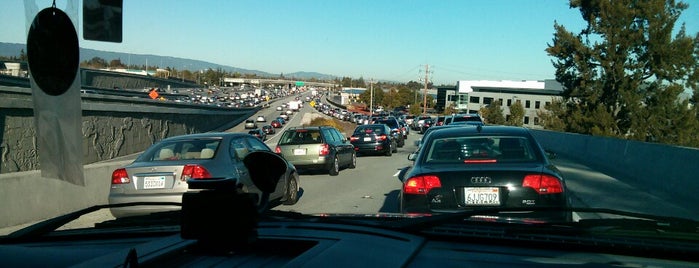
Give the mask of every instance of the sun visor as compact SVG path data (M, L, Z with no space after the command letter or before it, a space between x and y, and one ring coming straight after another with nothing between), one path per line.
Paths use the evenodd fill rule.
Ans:
M53 6L40 9L34 1L25 1L25 13L27 21L27 52L34 109L35 133L38 159L42 177L58 179L78 185L85 185L83 172L82 123L82 116L80 91L81 87L79 67L79 44L77 32L78 8L79 0L69 0L63 10Z

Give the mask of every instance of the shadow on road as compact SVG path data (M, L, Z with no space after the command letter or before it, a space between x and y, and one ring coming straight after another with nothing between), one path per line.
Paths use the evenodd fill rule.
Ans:
M380 213L400 213L398 195L399 197L400 190L394 190L384 195L386 197L382 206L379 210Z

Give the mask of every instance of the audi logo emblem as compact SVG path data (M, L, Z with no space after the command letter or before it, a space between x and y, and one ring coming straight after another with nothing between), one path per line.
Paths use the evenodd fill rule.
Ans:
M476 184L488 184L492 183L492 181L490 177L471 177L470 182Z

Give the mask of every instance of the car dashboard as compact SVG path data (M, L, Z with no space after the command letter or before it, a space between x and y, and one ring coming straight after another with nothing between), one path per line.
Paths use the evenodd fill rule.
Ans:
M491 242L486 239L462 239L458 237L419 235L366 226L290 221L261 222L257 230L258 236L256 241L234 249L214 248L202 246L195 240L182 238L179 232L129 232L122 234L80 236L72 235L52 235L38 241L0 245L0 258L4 267L35 267L40 266L63 267L95 267L136 266L179 267L183 266L234 267L286 266L291 267L414 267L437 266L455 267L570 266L590 265L597 266L655 266L662 267L683 266L699 266L698 263L578 250L574 251L553 247L543 247L538 242L522 243Z

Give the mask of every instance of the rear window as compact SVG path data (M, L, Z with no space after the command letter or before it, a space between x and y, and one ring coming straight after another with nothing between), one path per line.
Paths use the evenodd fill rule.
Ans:
M279 141L278 145L297 144L308 144L321 143L322 141L320 132L316 129L312 130L304 129L299 129L297 130L288 130L284 132Z
M467 122L465 121L472 122L482 122L481 118L478 116L457 116L453 118L452 122Z
M220 145L220 139L194 139L192 140L184 140L161 142L150 149L136 160L138 162L168 161L207 159L211 159L215 157L215 153Z
M425 160L426 163L455 163L460 162L467 163L471 162L476 163L480 161L487 163L510 162L526 162L537 161L538 157L531 142L526 137L500 136L487 137L481 136L476 136L472 137L451 137L435 139L431 141Z
M380 120L376 122L380 124L385 124L389 126L389 127L393 129L394 128L399 128L399 127L396 120Z
M354 134L354 135L373 134L379 135L386 134L383 127L379 126L374 126L370 127L359 127L355 129Z

